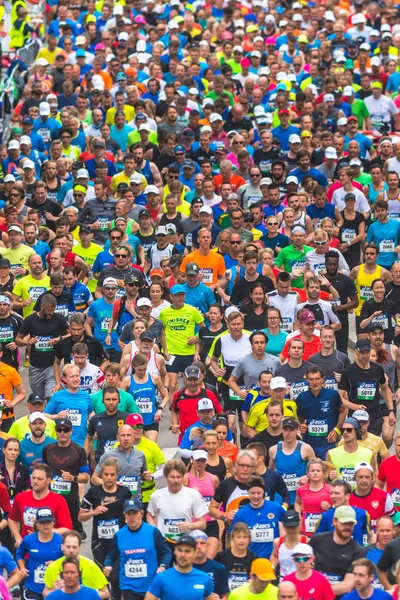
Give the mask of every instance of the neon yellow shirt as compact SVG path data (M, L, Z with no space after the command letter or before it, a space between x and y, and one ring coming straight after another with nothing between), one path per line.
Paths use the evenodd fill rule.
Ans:
M108 585L108 581L99 567L90 559L79 554L79 564L82 575L81 578L81 584L93 589L99 590ZM55 582L59 577L62 571L62 567L65 557L61 557L49 565L46 569L44 577L44 582L47 587L53 590Z
M25 415L13 423L9 431L10 436L16 438L21 442L26 436L32 434L29 426L28 415ZM45 434L51 438L56 439L55 425L55 421L48 418L46 418L46 425Z
M188 339L194 335L195 325L203 322L203 317L197 309L188 304L184 304L181 309L174 309L171 307L167 307L161 310L159 318L165 327L166 342L169 355L191 356L195 354L195 345L187 345Z
M124 171L122 171L112 177L110 186L111 190L115 192L117 188L120 183L126 183L130 186L130 178L131 178L133 174L137 173L138 175L138 172L133 173L131 176L127 176ZM147 185L147 179L141 174L140 174L142 178L142 187L144 190Z
M18 248L13 250L11 247L2 249L1 253L3 258L7 258L11 264L11 269L13 270L18 266L23 268L29 270L29 257L36 254L34 250L28 246L23 244ZM16 278L20 279L21 275Z
M150 473L154 473L158 467L166 462L166 458L159 447L158 444L143 436L139 444L135 445L135 449L142 451L146 458L147 468ZM142 500L144 503L149 502L151 495L154 491L156 489L154 481L142 481Z
M99 245L92 242L88 248L84 248L81 244L76 245L73 249L75 254L82 258L85 262L90 267L87 275L89 279L87 286L90 291L92 292L96 291L97 281L94 277L92 267L95 261L98 254L103 251L103 248Z
M37 300L41 294L50 289L50 276L45 276L40 280L33 278L32 274L21 278L16 284L13 290L13 293L24 301L31 297L32 301L30 305L23 307L23 317L25 318L31 314Z

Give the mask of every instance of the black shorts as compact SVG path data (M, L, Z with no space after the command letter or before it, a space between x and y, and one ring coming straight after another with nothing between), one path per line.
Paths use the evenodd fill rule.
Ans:
M169 373L177 373L175 374L183 373L187 367L188 367L193 363L194 359L194 355L188 355L190 356L182 355L175 355L175 359L171 365L166 364L166 371Z
M356 316L355 320L356 330L356 334L358 335L362 334L366 334L369 328L361 329L360 324L363 319L362 320L361 316Z
M159 423L151 423L153 424L145 425L144 428L144 432L149 431L159 431Z
M206 525L205 533L206 533L208 537L211 537L219 539L219 528L217 519L212 521L208 521Z
M23 596L25 600L43 600L43 595L41 595L35 592L24 587L23 592Z
M130 590L126 590L122 589L121 591L124 600L143 600L144 596L136 593Z
M224 383L220 383L218 387L218 391L219 391L223 400L224 413L226 413L229 415L235 415L238 411L239 419L241 421L241 411L244 401L234 400L230 398L229 391L230 388Z
M368 432L373 434L377 436L381 436L382 432L383 420L382 414L380 413L376 415L374 415L372 419L371 417L370 423L368 427Z

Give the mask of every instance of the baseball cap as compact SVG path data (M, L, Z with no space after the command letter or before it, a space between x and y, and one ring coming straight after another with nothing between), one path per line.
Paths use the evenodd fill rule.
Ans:
M93 139L92 146L95 147L105 147L105 143L104 140L98 138L94 140Z
M20 146L19 142L16 140L11 140L8 145L8 150L19 150Z
M29 136L23 135L20 139L20 145L26 144L24 145L30 145L32 142Z
M56 419L55 422L56 428L59 427L64 427L70 429L68 430L72 430L73 426L71 420L67 418L68 419Z
M151 130L151 129L150 125L146 123L142 123L139 127L139 131L146 131L150 132Z
M211 207L207 205L204 205L200 208L199 213L205 213L210 215L213 214L212 208Z
M337 159L337 152L335 148L333 147L327 147L325 151L325 157L328 159Z
M284 108L280 110L279 109L278 116L286 115L289 115L289 110L285 108Z
M182 168L185 169L190 169L195 167L195 163L191 160L190 159L186 159L183 161Z
M50 115L51 111L50 108L50 104L47 102L41 102L39 105L39 111L41 116L45 116Z
M39 419L43 421L44 422L46 422L46 418L45 418L44 414L38 411L35 411L30 414L28 419L29 421L29 423L33 423L36 419Z
M185 128L182 132L182 134L181 134L183 138L191 139L195 137L194 134L193 130L189 128ZM196 92L197 94L197 89Z
M174 147L174 152L175 154L179 152L181 152L186 153L186 149L182 145L178 145Z
M292 144L298 143L301 144L301 137L296 134L291 134L289 137L289 143Z
M164 226L158 226L155 232L156 237L158 235L165 235L165 237L168 233L167 228Z
M355 345L355 349L358 351L370 350L371 349L371 345L369 340L367 339L360 339L359 341L358 339Z
M355 158L356 159L351 159L349 163L349 166L361 166L362 163L361 162L359 159Z
M302 313L301 314L298 318L299 322L306 323L306 324L316 320L315 314L310 311L306 311Z
M89 172L86 170L88 169L83 168L78 170L76 175L76 179L81 178L89 178Z
M13 225L8 228L8 232L14 231L19 233L22 234L23 234L23 230L17 225Z
M192 537L189 535L182 535L177 541L175 545L177 546L180 545L188 545L192 547L192 548L196 548L196 540Z
M92 233L92 231L90 227L88 226L82 225L79 230L79 234L86 233Z
M374 472L372 466L368 463L364 461L357 464L354 469L354 473L356 474L358 470L365 469L366 469L372 472L372 473Z
M198 529L196 530L191 531L189 535L194 539L196 540L199 539L208 540L208 535L203 531ZM203 452L205 451L201 451L199 452ZM200 451L195 451L198 452ZM194 452L193 455L194 457Z
M309 556L313 556L314 554L312 547L305 543L300 543L296 545L292 551L292 556L297 555Z
M268 559L262 558L257 558L252 562L250 572L251 574L255 574L257 577L263 581L271 581L277 579L273 569L272 564Z
M16 181L15 176L11 174L7 174L4 179L4 183L13 182L15 182Z
M172 286L170 290L170 295L174 295L182 293L186 294L186 290L183 285L179 284L176 284Z
M325 94L324 93L323 100L325 102L334 102L334 95L329 93Z
M115 278L111 277L107 277L103 282L103 287L108 286L106 285L111 285L117 287L118 285L117 281Z
M151 213L146 209L144 209L140 211L139 216L138 214L139 219L143 217L151 217Z
M144 421L142 416L138 413L129 414L125 421L125 424L131 426L140 425L144 425Z
M358 420L353 417L348 417L344 420L343 425L348 424L352 426L357 430L355 431L359 431L360 426Z
M198 411L205 410L213 410L214 408L214 406L211 400L207 398L204 398L198 401L197 409Z
M151 307L152 305L150 299L145 297L141 297L137 302L137 307L139 308L144 306Z
M287 383L284 377L278 377L273 377L271 380L270 384L270 388L273 390L278 389L282 389L287 387Z
M152 269L151 269L149 273L150 277L150 278L156 276L160 277L164 277L164 273L162 269L156 268Z
M6 296L4 295L0 295L0 303L5 303L9 305L11 304L11 300Z
M36 517L36 522L42 522L55 521L55 518L52 510L48 507L42 507L37 510Z
M297 429L299 428L299 424L297 420L291 417L284 417L282 421L282 428L287 427L289 427L293 429Z
M294 183L295 183L297 186L299 182L297 177L292 175L291 174L288 178L287 176L286 182L287 184Z
M159 188L157 186L153 185L148 185L144 190L144 194L151 194L149 193L159 194L160 192Z
M194 378L199 379L201 376L201 372L199 368L193 365L191 365L185 369L184 374L186 378Z
M211 113L210 117L209 118L210 123L212 123L218 121L222 121L223 119L221 115L217 113Z
M149 340L153 341L154 340L154 336L148 331L144 331L140 334L139 339L140 340Z
M33 161L29 160L25 160L23 165L22 166L23 169L35 169L35 165L34 165Z
M26 115L22 120L22 123L24 123L28 124L33 125L33 120L30 116Z
M346 523L357 523L356 514L354 510L351 506L343 505L336 508L333 517L343 524Z
M185 273L186 271L186 275L197 275L199 272L199 268L197 264L193 262L189 262L191 263L187 263Z
M300 525L300 517L296 510L289 510L284 513L282 520L282 524L286 527L296 527Z
M351 192L345 194L344 201L348 200L352 200L355 201L356 199L355 194Z
M138 512L142 510L143 506L141 500L138 498L132 498L125 501L123 505L123 512L127 512L131 511Z
M203 459L204 460L208 460L208 455L207 451L199 449L194 451L193 450L192 457L195 460L199 460Z
M355 411L354 412L352 416L354 418L358 420L356 421L369 421L370 419L368 412L360 409Z
M337 124L338 126L342 126L347 125L348 119L345 117L341 117L343 118L338 119Z
M82 48L78 48L76 51L76 58L82 57L86 57L86 53L84 49Z
M32 393L31 393L28 398L28 402L31 404L39 404L39 403L43 404L45 403L45 399L41 398L39 395Z

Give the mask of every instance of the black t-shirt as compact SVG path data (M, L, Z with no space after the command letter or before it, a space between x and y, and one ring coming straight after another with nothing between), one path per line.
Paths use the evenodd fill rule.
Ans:
M266 428L258 433L252 438L249 441L249 443L255 442L259 442L263 444L266 448L267 452L266 453L265 463L268 468L269 464L269 449L280 441L283 441L283 434L281 433L275 436L271 435Z
M56 225L54 221L48 220L46 219L45 214L47 212L51 213L52 216L58 217L63 210L63 206L59 203L46 198L45 202L40 204L33 200L27 203L28 208L32 208L38 210L40 215L41 224L55 231L56 231Z
M31 357L30 361L32 366L36 368L50 368L54 363L55 352L53 347L49 344L49 340L64 335L68 328L68 324L63 316L55 314L49 319L45 319L35 313L28 316L22 324L20 331L22 336L30 335L32 337L38 337L37 342L31 346Z
M43 462L51 467L52 471L52 481L50 489L59 494L76 498L79 491L78 484L74 482L64 482L62 479L62 471L65 471L77 477L87 466L87 457L84 448L75 442L71 442L67 447L61 447L56 443L45 446L42 453Z
M343 224L339 231L339 238L342 243L346 243L350 241L351 237L358 235L360 228L360 224L365 221L364 215L360 212L356 210L354 219L349 219L345 217L345 212L343 209L340 214L341 214L343 220ZM346 259L346 255L358 253L359 256L360 252L360 246L361 242L360 241L355 244L351 244L343 253L344 258Z
M79 340L88 346L89 353L88 360L90 363L99 367L104 361L109 359L107 351L97 339L92 336L90 336L85 333L83 339ZM77 342L71 337L70 337L56 343L54 348L56 357L65 364L71 363L72 359L72 348Z
M360 319L361 321L373 315L374 312L381 311L382 314L373 319L372 324L382 323L384 335L384 341L389 344L393 343L394 331L392 319L398 312L397 305L391 300L386 298L381 302L377 303L374 299L370 299L364 302L361 311Z
M253 281L249 281L244 277L239 280L234 286L232 292L231 299L231 303L235 305L239 305L245 301L249 296L250 291L255 283L260 284L264 287L266 293L270 292L275 290L274 284L270 278L266 276L259 274L257 279Z
M134 339L133 330L133 321L129 321L123 328L121 334L119 338L122 343L127 344ZM145 329L149 332L154 336L155 342L159 338L162 333L163 329L163 324L159 319L155 319L153 324Z
M347 573L351 573L353 561L363 556L362 552L362 548L352 537L347 544L342 545L336 544L333 540L333 532L327 532L325 533L316 534L309 540L308 544L313 548L315 557L315 569L325 575L331 583L336 583L342 581Z
M342 373L345 368L349 366L351 362L347 355L340 351L334 350L333 353L327 356L322 355L320 352L314 354L309 357L309 361L322 369L327 380L334 380L334 372L338 373ZM331 390L333 386L329 386ZM334 387L337 389L337 386Z
M119 269L113 265L101 271L98 281L98 285L102 286L105 279L109 277L115 278L117 280L124 280L128 275L132 275L136 277L140 284L140 289L146 286L145 280L143 274L140 270L133 267L129 267L123 270Z
M156 243L155 230L153 229L152 233L147 235L143 234L139 230L135 232L135 236L140 240L140 243L144 250L146 252L152 245ZM142 211L143 207L141 207Z
M217 331L211 331L208 327L204 326L205 327L200 328L198 335L199 339L203 342L203 347L200 353L201 362L205 362L206 357L207 357L213 342L215 338L222 333L228 328L224 325Z
M207 152L200 148L194 152L190 152L189 158L198 164L201 164L202 161L206 159L210 160L214 165L215 161L215 151L211 150L211 149Z
M386 383L385 374L382 366L372 362L369 369L363 369L356 363L351 364L343 371L339 385L339 390L347 391L350 402L360 405L365 405L367 411L372 419L380 415L379 405L380 397L379 385ZM355 411L349 411L350 414Z
M33 309L36 312L40 311L42 298L47 295L51 295L55 297L57 304L55 309L55 313L64 317L67 319L69 311L69 307L73 299L73 297L71 293L64 291L58 296L55 296L49 289L40 295L37 300Z
M253 308L249 302L245 302L241 307L241 313L245 315L244 324L245 329L252 331L264 329L266 325L266 310L265 308L261 314L256 314Z
M234 476L221 481L215 491L213 498L217 503L222 505L227 513L232 510L236 510L249 503L249 500L247 488L247 484L239 482Z
M396 306L400 306L400 286L395 284L394 282L389 282L385 284L386 292L386 298L394 302Z
M176 215L173 219L168 218L166 213L163 214L160 220L160 226L167 226L168 228L168 225L174 224L177 229L179 224L182 219L182 214L178 211Z
M113 415L108 415L106 411L96 414L89 420L88 431L88 435L92 437L96 434L97 446L95 453L96 464L97 463L106 450L113 448L117 440L117 434L119 426L123 425L129 413L118 411Z
M18 355L18 350L11 350L7 348L7 344L14 342L17 335L22 326L23 320L20 316L13 312L12 314L4 318L0 318L0 342L2 346L3 355L1 359L4 363L17 369L19 368Z
M254 163L259 166L263 174L270 173L272 163L279 158L280 154L279 150L276 148L272 148L268 151L265 151L260 148L254 152Z
M383 571L387 571L389 582L394 585L396 582L395 573L397 564L400 559L400 538L396 538L388 543L384 549L381 557L379 561L377 566L379 570Z
M125 525L125 518L123 512L123 505L125 501L131 499L131 493L129 489L122 485L117 485L117 489L113 492L109 492L105 491L102 485L90 487L83 498L81 508L85 510L92 510L102 505L107 507L107 512L93 517L92 538L92 543L101 540L107 540L110 542L117 531Z
M298 395L302 392L308 390L308 385L305 379L305 373L309 367L314 366L311 362L303 360L301 366L295 368L290 366L289 363L287 363L278 368L275 375L276 376L284 377L289 384L290 394L290 398L296 400Z
M256 554L249 550L248 549L245 557L238 557L234 556L231 549L225 549L225 550L218 552L215 558L216 561L224 565L228 573L228 582L230 591L244 584L248 581L250 574L252 561L259 557Z
M353 296L357 296L357 290L353 280L348 276L338 272L334 278L327 277L339 294L339 298L340 304L347 304L348 298L352 298ZM337 315L342 324L348 324L348 311L338 311ZM326 292L330 288L324 288ZM334 306L336 302L330 302Z

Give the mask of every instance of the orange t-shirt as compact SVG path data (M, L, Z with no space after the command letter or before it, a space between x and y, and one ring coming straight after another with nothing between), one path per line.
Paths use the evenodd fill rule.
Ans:
M233 173L229 181L231 185L234 192L236 193L239 187L246 184L246 182L244 178L238 175L234 174ZM222 183L226 181L221 174L220 174L213 177L217 192L219 193L219 188Z
M207 256L202 255L198 249L185 257L182 262L180 269L184 274L187 263L195 262L199 267L199 271L203 277L201 281L206 285L209 286L217 283L219 277L223 275L226 271L226 268L224 260L222 256L211 251Z
M320 352L322 345L319 337L313 334L312 342L304 342L304 352L302 356L303 360L307 361L311 355ZM286 359L290 358L289 357L288 351L290 340L302 338L300 334L295 336L291 336L289 341L286 342L282 351L282 356Z
M221 448L217 449L217 455L230 459L234 464L236 461L237 456L239 452L239 448L234 444L225 440L224 442L224 446Z

